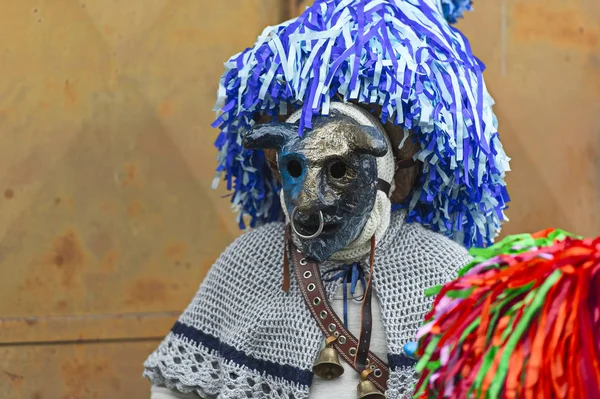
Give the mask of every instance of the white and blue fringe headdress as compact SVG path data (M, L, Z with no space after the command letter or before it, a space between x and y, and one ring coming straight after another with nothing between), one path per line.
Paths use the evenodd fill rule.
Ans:
M408 208L408 221L421 223L466 245L482 246L491 242L499 230L508 198L504 180L509 161L498 138L497 121L492 109L493 101L488 93L482 76L483 64L473 56L468 40L444 18L453 21L470 5L470 1L426 0L317 0L301 16L273 27L266 28L253 47L230 58L220 82L216 110L219 114L213 126L222 129L215 143L219 151L216 184L224 177L229 190L233 190L232 203L238 214L239 227L245 228L244 216L250 217L252 227L282 218L278 195L279 185L262 152L246 150L241 146L241 135L253 126L256 115L286 115L290 109L302 109L299 134L310 127L313 114L328 114L330 102L337 99L381 106L381 122L390 121L413 133L421 148L416 156L422 163L422 173L411 196L399 207Z
M462 16L466 11L470 11L472 2L471 0L440 0L443 13L446 20L451 23L456 23Z

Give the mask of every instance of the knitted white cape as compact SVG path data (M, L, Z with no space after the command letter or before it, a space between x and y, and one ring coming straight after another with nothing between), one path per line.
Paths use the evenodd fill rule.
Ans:
M212 267L189 306L157 349L145 362L145 375L156 385L166 386L184 392L195 392L203 398L233 399L248 398L307 399L313 376L311 369L323 342L323 336L305 304L293 276L289 293L281 290L282 273L284 224L272 223L244 234L228 247ZM393 212L388 230L376 249L373 283L381 305L381 312L388 343L389 363L391 371L386 398L393 399L410 397L415 381L415 374L411 362L401 355L402 345L415 340L415 334L433 300L425 297L424 290L454 278L457 270L471 260L467 251L451 240L418 224L404 222L405 212ZM333 296L340 281L325 283L329 295ZM341 265L335 262L321 264L323 270Z

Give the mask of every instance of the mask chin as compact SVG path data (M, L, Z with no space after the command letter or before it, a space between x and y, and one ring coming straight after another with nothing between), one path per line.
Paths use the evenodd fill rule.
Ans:
M331 245L327 245L329 240L314 240L314 239L307 242L301 241L304 254L314 260L318 262L324 262L328 260L333 254L341 248L337 248Z
M300 239L303 251L307 256L319 262L323 262L329 260L333 254L344 248L357 238L364 226L365 221L348 216L331 231L325 231L318 237L310 239Z

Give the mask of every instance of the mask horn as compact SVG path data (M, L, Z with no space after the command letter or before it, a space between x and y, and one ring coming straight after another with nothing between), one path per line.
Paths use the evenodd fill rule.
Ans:
M297 125L288 123L268 123L257 127L250 130L243 135L242 146L247 149L275 149L280 151L285 144L293 140L297 140L299 138Z
M348 129L348 139L352 147L356 152L368 154L377 157L382 157L388 152L388 146L384 135L377 127L356 125Z

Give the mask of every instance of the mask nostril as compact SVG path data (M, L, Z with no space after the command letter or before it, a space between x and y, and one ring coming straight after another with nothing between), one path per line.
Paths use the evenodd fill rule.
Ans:
M301 176L302 174L302 166L300 162L296 160L290 160L287 164L286 169L287 167L287 171L292 177L297 178Z

